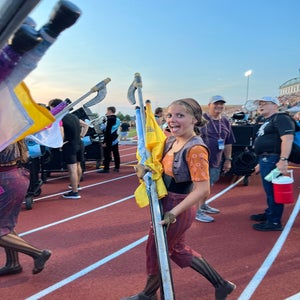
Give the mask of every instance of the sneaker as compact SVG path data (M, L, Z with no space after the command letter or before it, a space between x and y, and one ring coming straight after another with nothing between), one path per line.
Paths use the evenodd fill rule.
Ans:
M97 160L96 163L96 169L99 169L100 168L102 164L101 165L101 161Z
M200 222L204 222L206 223L213 222L214 220L214 218L205 214L202 210L198 210L196 216L196 218L195 219Z
M109 170L102 169L100 169L96 171L98 172L96 173L109 173Z
M266 222L264 223L254 224L253 227L255 230L262 231L282 231L283 229L282 225L279 223Z
M219 213L220 211L221 210L211 207L205 203L201 205L201 210L206 213L215 214Z
M82 197L77 193L79 192L75 192L71 191L65 194L63 194L63 198L72 199L78 199Z
M149 296L145 295L142 291L141 293L128 297L120 299L123 300L158 300L158 298L156 294L151 296Z
M226 299L227 295L232 294L230 293L236 289L236 285L233 283L229 281L226 281L224 285L217 287L215 291L215 299Z
M115 172L119 172L119 169L115 168L112 170Z
M77 188L79 192L79 190L82 190L82 186L81 188L79 184ZM70 183L68 186L69 189L72 189L72 187Z
M265 213L261 213L263 214L259 214L251 215L250 218L251 220L259 222L263 222L267 221L267 217Z

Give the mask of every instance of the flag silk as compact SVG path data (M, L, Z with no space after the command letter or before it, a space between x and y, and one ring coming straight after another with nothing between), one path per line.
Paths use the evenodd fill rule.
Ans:
M20 102L34 123L22 134L14 140L17 141L23 139L27 136L31 134L35 133L43 129L47 126L51 124L55 121L55 118L48 109L42 106L37 104L32 98L29 90L24 82L15 87L14 91Z
M31 135L28 135L26 138L27 141L32 141L40 145L41 145L52 148L59 148L63 146L63 139L61 127L62 127L61 123L61 119L65 116L61 115L58 119L49 126L38 132Z
M145 133L144 140L142 136L142 142L143 143L139 144L140 140L139 134L141 134L139 128L142 122L138 118L138 113L137 116L137 124L138 146L138 150L137 155L139 162L149 167L153 170L152 179L155 183L157 192L158 200L164 197L168 194L162 178L163 169L161 161L163 154L164 146L166 137L162 130L157 123L154 115L151 108L151 104L147 102L146 105L146 112ZM147 191L146 183L142 180L140 180L140 184L136 190L134 194L135 194L136 201L139 207L144 207L149 205L149 201Z
M0 138L0 152L7 147L7 146L15 141L17 137L24 133L33 123L33 121L27 113L25 109L20 102L14 92L12 86L9 85L11 84L4 81L0 85L0 131L1 129Z

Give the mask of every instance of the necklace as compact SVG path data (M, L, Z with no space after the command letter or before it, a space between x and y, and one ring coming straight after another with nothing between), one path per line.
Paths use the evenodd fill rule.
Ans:
M177 152L191 139L195 136L197 135L194 134L192 135L188 138L186 139L181 140L183 141L179 141L176 139L173 144L171 150L172 148L173 152Z

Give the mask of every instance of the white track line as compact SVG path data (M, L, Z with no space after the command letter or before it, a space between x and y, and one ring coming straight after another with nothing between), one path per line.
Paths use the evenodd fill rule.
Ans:
M146 235L138 240L124 247L118 251L95 263L68 277L41 291L33 295L25 300L36 300L41 298L71 282L87 274L92 271L101 266L105 263L121 255L137 246L146 241L148 236ZM20 236L34 232L52 226L68 221L72 219L104 208L105 207L99 207L92 210L69 218L50 224L46 225L24 233L20 234ZM242 176L239 180L229 186L225 189L208 200L207 202L211 202L225 193L237 185L240 181L244 179ZM127 197L115 202L105 206L106 207L110 206L129 199L134 195Z
M120 203L128 200L133 198L134 196L135 195L130 195L130 196L123 198L114 202L110 203L106 205L101 206L88 211L78 214L68 218L63 219L59 221L48 224L19 234L20 236L24 236L41 230L69 221L86 215L106 208Z
M93 184L88 185L84 186L81 187L82 190L87 188L96 186L104 184L115 181L119 180L136 175L135 173L127 175L126 175L114 178L104 181ZM42 200L50 198L64 194L67 191L64 191L59 193L53 194L52 194L45 196L34 199L33 202L37 202Z
M50 173L63 173L66 175L58 176L53 178L49 178L48 176L47 181L48 182L53 181L65 178L69 178L68 171L66 170L62 171L50 171ZM125 163L121 163L121 166L125 166L132 164L136 164L137 162L137 160L133 160L135 161L130 161ZM100 169L95 169L93 170L85 171L83 175L86 174L97 172Z
M224 194L231 189L241 182L245 178L244 176L240 178L235 182L217 194L205 201L207 203L209 203L213 201Z
M300 209L300 195L289 219L282 233L273 247L269 254L260 268L239 297L238 300L249 300L263 279L281 250L287 237L298 214ZM147 239L147 235L140 239L99 261L76 273L28 298L25 300L35 300L40 298L83 276L104 264L105 263L123 254L133 248L139 245ZM133 195L127 197L114 202L74 216L22 233L20 237L49 227L54 226L85 215L125 201L134 197ZM218 198L234 187L242 181L244 177L241 178L217 194L207 200L207 204ZM300 294L297 294L285 300L293 300L300 299ZM105 183L103 182L90 185L91 186Z
M285 299L286 300L299 300L300 298L300 293L298 293L290 297Z
M285 227L272 249L266 258L264 262L254 276L242 293L238 299L239 300L246 300L251 299L252 294L254 293L256 289L263 279L281 250L287 237L298 214L300 209L300 194L297 201Z
M74 274L41 291L33 295L28 298L25 299L27 300L36 300L41 298L60 288L85 275L106 263L115 258L123 254L144 242L147 240L148 236L147 235L121 249L106 257L89 266Z

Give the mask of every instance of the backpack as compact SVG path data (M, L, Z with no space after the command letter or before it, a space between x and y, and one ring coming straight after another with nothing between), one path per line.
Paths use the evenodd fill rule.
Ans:
M294 120L295 126L294 140L292 145L292 149L288 160L293 163L300 164L300 124L299 120L298 122Z

